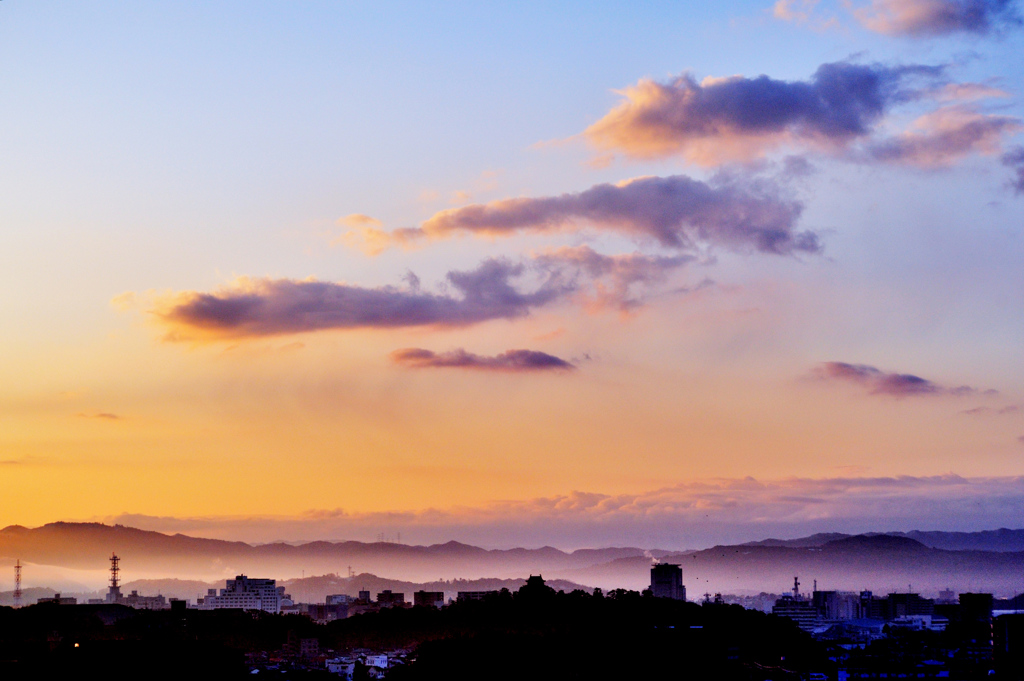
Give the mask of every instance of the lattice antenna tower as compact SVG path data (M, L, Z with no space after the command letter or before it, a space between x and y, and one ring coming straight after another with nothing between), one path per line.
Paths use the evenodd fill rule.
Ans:
M22 568L19 558L14 566L15 572L15 587L13 595L14 603L14 607L20 607L22 598Z
M119 577L119 557L113 552L110 558L111 565L110 572L111 575L110 580L110 588L115 591L118 590L120 582Z

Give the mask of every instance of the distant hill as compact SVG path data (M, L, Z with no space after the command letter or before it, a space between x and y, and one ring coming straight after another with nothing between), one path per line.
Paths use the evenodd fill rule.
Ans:
M950 550L975 550L1005 552L1015 552L1024 551L1024 529L1013 530L1003 528L996 530L969 532L922 531L875 533L866 533L870 535L882 534L892 536L906 537L917 541L929 547ZM819 546L831 541L852 536L848 534L836 533L820 533L805 537L787 540L773 538L742 544L746 546L780 546L797 548Z
M718 546L702 551L667 556L664 561L683 566L685 584L691 597L708 592L736 593L753 591L784 592L791 588L794 576L799 576L808 592L815 579L822 590L872 590L879 592L914 590L934 593L946 587L959 591L987 591L1008 595L1019 592L1024 582L1024 552L954 551L932 548L912 538L892 535L855 535L829 540L818 546L766 546L748 545ZM602 587L615 583L637 589L646 583L647 561L625 558L602 565L568 572L563 576Z
M13 525L0 530L0 558L20 559L24 562L80 569L105 570L112 550L120 555L125 577L135 570L141 573L173 574L185 578L213 579L237 574L291 576L303 571L322 574L347 572L349 567L359 572L370 572L410 581L422 582L444 578L519 578L530 573L577 569L626 557L644 557L644 551L639 548L603 548L565 552L554 548L489 550L452 541L442 544L419 546L393 543L335 542L318 541L295 545L278 543L255 546L244 543L165 534L122 526L96 523L53 523L32 529Z
M23 589L22 594L22 605L35 604L39 598L52 598L56 592L52 589L47 587L32 587ZM0 606L14 606L14 598L13 591L4 591L0 593Z
M452 580L487 580L494 584L516 584L527 575L541 573L549 580L561 580L569 591L579 583L609 589L622 587L640 589L648 584L652 557L681 564L690 596L711 592L787 591L796 575L808 586L816 579L820 588L881 591L913 589L933 593L942 588L991 591L1005 595L1019 593L1024 585L1024 551L1009 550L1024 531L1008 530L974 533L915 532L855 535L821 534L795 540L773 540L687 552L650 552L631 547L562 551L554 548L489 550L456 542L424 546L389 543L313 542L295 545L280 543L255 546L244 543L196 538L93 523L56 523L33 529L15 526L0 530L0 560L21 559L29 574L33 564L92 570L105 570L112 549L121 556L122 576L164 574L191 581L174 584L165 581L134 581L140 593L193 598L237 573L278 578L295 590L308 590L311 598L333 593L353 593L359 589L338 574L381 575L374 584L399 586L365 586L370 589L458 591ZM305 583L293 578L301 572L333 576L337 583Z
M903 533L894 533L914 539L930 547L951 550L975 550L1009 552L1017 552L1024 551L1024 529L1014 530L1003 528L995 530L972 532L914 531Z
M799 548L820 546L830 541L846 538L853 535L838 533L818 533L806 537L788 540L770 538L758 541L748 542L741 545L746 546L787 547Z

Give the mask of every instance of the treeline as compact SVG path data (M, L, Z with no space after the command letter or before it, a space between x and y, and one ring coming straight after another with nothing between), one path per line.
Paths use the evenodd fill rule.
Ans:
M514 593L505 590L479 601L456 603L444 608L391 608L321 625L301 616L237 611L141 611L119 606L32 606L20 609L0 608L0 679L76 677L95 671L135 678L144 669L146 678L240 678L247 674L245 653L281 652L289 639L317 638L320 650L341 653L361 648L377 651L411 649L408 664L389 670L387 678L402 681L421 679L628 679L644 677L703 679L792 679L828 666L819 645L790 621L732 605L684 603L621 590L609 593L576 591L563 593L533 582ZM307 675L293 668L288 677L300 678Z

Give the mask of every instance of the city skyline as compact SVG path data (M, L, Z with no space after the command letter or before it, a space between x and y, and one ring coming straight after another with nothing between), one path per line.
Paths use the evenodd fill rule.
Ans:
M1021 11L1013 2L936 0L780 1L705 5L597 3L417 6L409 3L46 6L13 2L0 4L0 83L6 104L0 134L0 277L5 331L0 340L0 504L2 525L94 520L240 541L369 539L385 532L424 542L449 538L489 547L627 545L679 549L825 531L981 530L1024 527L1024 127Z

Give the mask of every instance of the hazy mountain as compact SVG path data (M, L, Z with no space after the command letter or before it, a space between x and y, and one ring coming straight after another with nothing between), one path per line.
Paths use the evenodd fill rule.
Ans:
M704 593L758 591L783 592L791 588L794 576L800 576L805 591L810 591L814 579L822 590L872 590L880 592L913 590L932 593L947 587L960 591L989 591L1007 595L1020 592L1024 586L1024 552L954 551L933 548L908 537L889 535L857 535L832 540L818 546L803 547L742 545L714 547L706 550L667 556L663 561L681 564L684 571L684 580L691 598ZM567 572L566 577L605 588L614 584L639 588L647 583L646 570L649 560L623 558L606 564Z
M818 533L809 536L795 539L785 540L770 538L758 541L748 542L741 545L745 546L779 546L799 548L820 546L830 541L850 537L851 535L840 533Z
M912 585L915 590L932 593L947 586L959 591L982 590L1009 595L1024 590L1024 551L1009 551L1022 531L1005 530L986 533L923 533L848 535L823 534L796 540L774 540L688 552L646 552L638 548L589 549L566 553L555 548L491 550L454 542L423 547L391 543L321 542L253 546L246 543L204 539L97 524L57 523L34 529L12 526L0 531L0 559L26 563L26 584L32 584L33 565L92 570L102 576L112 549L122 557L122 576L141 593L193 598L210 586L221 586L223 579L240 573L277 578L291 588L307 590L318 600L327 593L355 593L360 588L339 574L379 575L363 587L369 589L458 591L452 580L487 580L507 587L530 574L542 573L548 580L567 580L564 589L583 584L605 588L644 588L648 583L652 557L682 564L689 594L788 590L797 574L808 591L815 578L822 589L902 591ZM165 575L201 581L179 584L140 581L138 576ZM928 545L942 542L955 546L999 546L1002 550L955 550ZM293 579L302 572L329 576L316 583Z
M55 523L32 529L14 525L0 530L0 557L41 565L51 565L82 570L106 570L111 552L118 552L124 576L157 574L209 579L240 574L292 577L300 573L347 573L349 569L418 582L457 578L519 578L534 572L577 569L625 557L644 557L644 550L637 548L604 548L566 552L550 547L535 549L488 550L452 541L444 544L417 546L393 543L333 542L319 541L296 545L278 543L255 546L240 542L195 538L179 534L169 535L117 525L111 526L95 523Z
M875 533L865 533L869 535L881 534L911 538L929 547L950 550L975 550L1005 552L1015 552L1024 551L1024 529L1014 530L1003 528L996 530L969 532L922 531ZM794 548L820 546L830 541L849 537L854 535L838 533L819 533L805 537L787 540L771 538L763 540L745 543L744 546L781 546Z
M1024 529L1013 530L1005 528L995 530L972 532L914 531L899 534L919 541L929 547L951 550L974 550L1012 552L1024 551Z
M23 589L21 603L24 605L35 604L39 598L51 598L58 592L48 587L32 587ZM14 592L12 590L0 592L0 606L14 606ZM65 595L74 595L72 594L62 594Z

